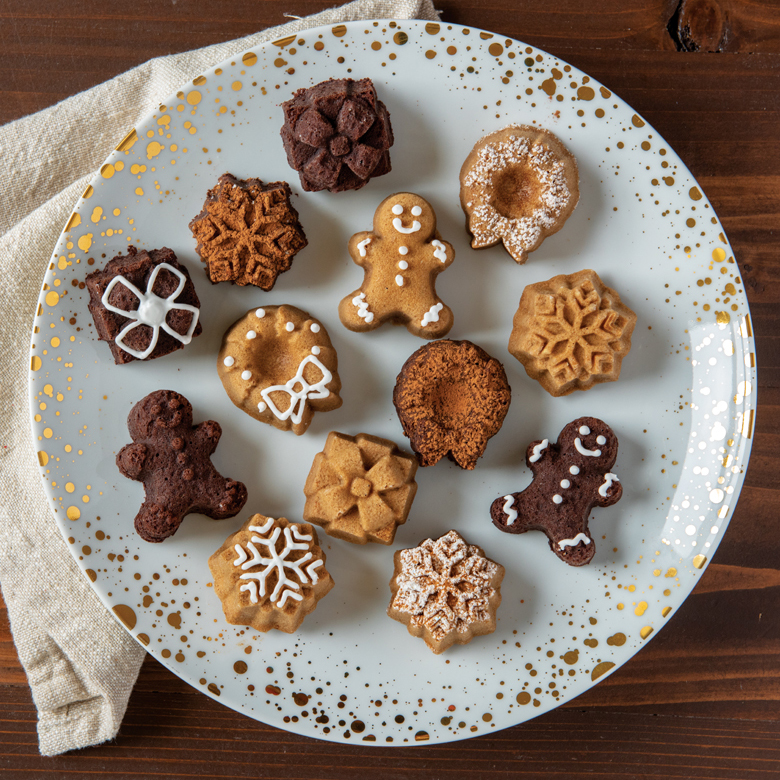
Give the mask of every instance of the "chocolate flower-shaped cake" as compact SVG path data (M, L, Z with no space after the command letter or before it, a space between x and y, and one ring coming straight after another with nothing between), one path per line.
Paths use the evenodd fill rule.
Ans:
M291 190L287 182L274 182L266 184L256 178L240 180L230 174L223 174L217 185L209 191L202 210L190 223L189 227L198 244L196 250L207 267L207 273L212 283L231 281L243 286L252 284L267 291L272 289L278 276L290 268L295 255L307 245L307 239L300 225L298 214L290 201Z
M358 189L364 186L372 176L383 175L391 170L389 150L394 140L388 112L377 96L372 81L366 78L357 81L350 79L331 79L295 93L292 99L282 104L285 118L281 134L288 162L299 173L302 186L307 191L319 191L325 189L334 192Z
M324 450L316 455L304 489L307 499L303 514L305 520L322 526L329 535L360 544L370 541L385 544L392 544L397 527L406 521L417 487L414 479L418 464L413 457L399 450L393 442L365 434L354 437L332 431L328 437Z

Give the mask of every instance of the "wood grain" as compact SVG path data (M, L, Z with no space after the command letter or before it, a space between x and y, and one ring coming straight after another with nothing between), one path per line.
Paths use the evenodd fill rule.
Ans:
M598 79L641 113L680 155L708 194L732 242L750 302L759 364L758 410L750 466L728 533L692 595L640 654L584 695L553 712L515 728L458 744L393 749L331 744L292 735L250 720L193 690L150 657L145 661L119 736L113 743L46 760L37 755L36 714L13 645L4 608L0 613L0 769L7 778L137 778L152 777L375 778L463 778L686 778L775 780L780 774L780 455L780 55L780 8L776 4L719 0L604 0L596 6L587 0L541 3L528 0L441 0L444 21L480 27L545 48ZM75 5L31 0L0 0L0 123L38 110L153 57L230 39L282 21L283 12L306 16L331 4L312 0L161 3L156 0L83 0Z

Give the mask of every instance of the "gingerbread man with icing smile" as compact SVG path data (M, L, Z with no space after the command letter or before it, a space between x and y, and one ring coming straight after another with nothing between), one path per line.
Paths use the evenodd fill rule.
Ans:
M453 312L438 297L435 290L435 277L451 264L455 255L453 247L442 239L436 228L436 215L430 204L420 196L410 193L395 193L380 203L374 215L373 230L354 234L349 242L349 252L354 262L365 269L364 285L343 299L339 306L339 317L347 329L359 332L373 330L387 321L406 325L409 332L426 339L443 337L453 325Z
M618 450L618 439L610 427L599 418L581 417L565 426L555 443L545 439L532 442L527 448L526 461L535 478L525 490L498 497L491 505L490 514L494 525L504 532L516 534L538 529L547 535L551 550L565 563L576 567L587 564L595 555L595 544L589 529L589 515L594 506L607 507L616 503L622 496L622 486L616 474L612 473Z

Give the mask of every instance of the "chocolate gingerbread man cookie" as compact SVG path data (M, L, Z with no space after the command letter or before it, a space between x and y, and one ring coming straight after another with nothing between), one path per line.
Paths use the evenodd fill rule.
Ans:
M430 204L420 196L410 193L395 193L380 203L374 215L373 230L354 234L349 242L349 252L354 262L365 269L363 285L343 299L339 306L339 315L343 324L352 331L363 332L375 329L387 321L404 324L411 333L426 339L434 339L446 335L453 323L453 312L438 297L435 290L435 277L452 263L455 253L451 245L443 241L436 227L436 216Z
M116 458L117 467L124 476L144 483L145 500L135 518L135 528L139 535L148 542L160 542L174 534L187 514L198 513L217 519L234 517L248 500L245 484L220 476L209 458L216 449L222 432L219 424L211 419L193 427L192 407L188 400L178 393L167 390L159 390L148 395L134 406L128 417L128 428L133 441L121 449Z
M588 564L595 554L595 545L590 535L588 524L589 514L594 506L607 507L617 502L622 497L622 487L616 475L611 472L617 456L618 440L611 428L601 420L591 417L582 417L570 423L561 431L557 443L551 443L546 439L533 442L527 448L526 461L534 476L532 483L523 491L499 497L492 503L490 512L494 525L508 533L521 533L531 530L541 530L548 536L550 548L562 560L573 567Z

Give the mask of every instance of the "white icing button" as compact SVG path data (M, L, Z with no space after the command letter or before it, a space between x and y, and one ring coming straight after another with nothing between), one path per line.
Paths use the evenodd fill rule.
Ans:
M402 214L404 210L403 206L399 204L397 204L393 206L392 211L393 214L398 215Z
M248 380L250 379L252 375L251 371L247 370L246 370L242 372L241 377L244 380Z
M399 274L395 276L395 280L396 284L400 287L403 286L404 280L403 276Z
M258 308L255 313L258 318L263 318L265 315L265 310L262 308Z
M311 350L313 355L319 355L320 353L320 347L318 346L313 346Z
M317 323L312 323L311 327L311 331L315 333L319 332L320 330L320 325Z
M580 473L580 469L578 466L574 465L572 466L571 466L569 470L572 475L576 475Z
M596 441L598 445L602 445L606 444L607 438L601 435L599 436L598 436Z
M234 365L235 361L235 359L231 356L226 356L223 362L225 366L230 367Z
M419 206L414 206L411 210L412 215L415 216L420 216L422 212L422 208Z
M558 494L555 494L552 499L555 504L561 504L563 500L562 496Z
M580 435L585 436L591 433L589 427L585 426L580 426L579 431Z
M292 332L294 329L294 324L291 322L287 322L286 325L286 329L288 332Z
M409 249L405 246L400 246L399 249L399 254L404 255L408 254Z
M398 267L403 270L409 269L408 268L408 262L404 260L402 260L398 263Z
M560 486L565 489L569 488L571 485L570 481L566 479L565 479L561 481Z
M258 336L254 330L249 330L246 335L246 338L250 340L254 339Z
M267 407L265 403L263 402L259 402L257 406L259 412L261 412L261 413L265 411Z

